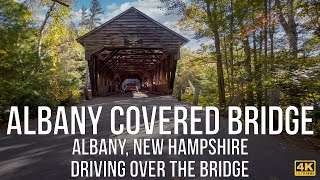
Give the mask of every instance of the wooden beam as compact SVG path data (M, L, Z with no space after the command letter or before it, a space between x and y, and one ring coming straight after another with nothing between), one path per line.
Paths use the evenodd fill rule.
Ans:
M141 71L141 67L143 72L144 71L148 73L148 74L152 74L152 73L149 68L148 69L144 63L133 64L129 62L128 64L127 62L128 60L124 62L121 62L121 61L111 68L110 67L110 72L107 73L109 74L113 73L111 72L119 71L120 68L125 67L134 67L136 71ZM141 59L140 63L142 61Z
M118 50L114 50L116 51L111 51L113 52L109 54L111 55L107 56L108 57L104 59L103 64L99 67L98 71L101 72L101 71L105 66L108 62L110 60L120 51Z
M106 75L109 75L114 67L118 64L122 62L119 62L119 59L121 58L115 58L117 59L113 60L113 62L111 62L110 66L106 66L108 67L104 70L106 73Z
M102 70L107 71L113 71L115 67L116 67L122 64L129 64L127 65L133 64L130 62L133 62L133 59L119 58L115 59L112 60L114 61L110 63L108 67L107 65L106 68ZM135 63L140 62L141 65L143 65L143 63L141 63L142 59L144 61L148 61L149 66L150 65L155 66L157 65L156 62L152 61L149 61L150 60L146 58L140 59L141 58L137 59L134 59L138 61L134 61ZM106 73L110 74L109 72Z
M110 70L110 66L111 68L116 62L117 64L118 58L119 60L121 56L119 56L117 55L116 57L109 60L110 61L109 65L105 66L101 71L102 71L102 73L106 74L106 72Z

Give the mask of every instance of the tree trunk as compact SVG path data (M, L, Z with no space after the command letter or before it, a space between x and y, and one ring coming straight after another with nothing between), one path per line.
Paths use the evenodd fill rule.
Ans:
M275 28L272 18L271 8L272 10L271 4L271 0L269 0L269 8L268 12L269 16L269 22L270 22L269 26L269 30L270 44L270 65L271 67L270 68L272 74L275 70L274 59L274 36Z
M287 14L286 12L288 21L284 16L284 14L282 11L282 6L280 0L275 0L275 3L279 11L279 17L280 23L283 28L285 32L288 37L290 49L290 58L291 60L295 60L297 59L298 51L298 35L296 27L294 5L294 0L287 0L287 9L288 13Z
M50 18L51 15L50 14L53 10L55 6L55 2L54 1L48 10L45 16L45 18L41 25L39 29L38 45L38 57L41 64L42 57L43 59L42 52L42 46L43 42L42 42L44 30L49 18Z
M289 54L289 60L291 60L289 68L290 73L293 74L292 72L298 68L295 64L298 54L298 37L297 26L295 21L295 17L294 0L287 0L287 4L286 2L288 12L286 13L287 19L288 20L285 19L284 14L282 11L282 6L280 0L275 0L275 3L279 11L279 17L280 23L288 37L290 49ZM295 105L293 106L300 107L301 105L301 97L299 93L296 93L299 91L299 87L297 87L292 81L292 86L289 88L288 93L290 97L290 105Z
M228 92L231 93L231 86L230 79L229 64L228 57L227 46L226 39L225 35L226 37L225 33L223 36L224 46L223 45L224 53L224 58L226 70L227 76L227 82L228 88ZM226 31L225 29L224 32Z
M263 67L265 74L266 80L268 77L268 22L266 21L264 23L264 67ZM264 16L265 20L267 20L268 16L268 0L264 0Z
M218 80L219 98L219 103L221 108L225 107L226 103L225 90L224 76L223 69L222 59L220 45L220 41L219 32L216 30L214 30L215 43L215 47L217 55L216 54L217 62L217 66Z
M231 84L231 96L233 99L235 94L234 90L235 92L234 74L234 58L233 47L233 43L231 43L230 46L229 50L230 52L230 68Z
M217 69L218 79L218 84L219 100L220 108L224 108L226 106L225 87L224 78L223 67L220 43L220 37L217 25L214 20L216 17L212 15L210 4L210 3L207 2L207 13L209 21L209 24L211 28L214 35L215 46L216 52Z
M230 0L231 15L230 24L230 35L232 40L231 41L229 49L230 53L230 69L231 73L230 71L231 81L231 96L233 100L235 94L234 92L235 88L234 83L234 61L233 44L234 27L234 23L233 6L233 0Z
M259 60L257 54L257 40L256 33L254 30L253 39L253 44L254 62L254 69L255 79L257 83L257 88L256 92L257 96L257 105L259 109L262 105L262 85L261 72L261 68Z
M257 66L257 80L258 78L257 87L258 91L257 92L257 101L258 107L261 107L263 102L263 87L262 74L261 70L262 66L261 63L263 59L262 51L263 43L263 36L262 31L260 31L259 40L259 56Z
M246 78L247 88L246 92L247 98L247 105L253 106L254 104L254 100L252 84L252 79L251 62L251 52L249 40L247 34L245 38L243 41L244 50L245 54L245 62Z

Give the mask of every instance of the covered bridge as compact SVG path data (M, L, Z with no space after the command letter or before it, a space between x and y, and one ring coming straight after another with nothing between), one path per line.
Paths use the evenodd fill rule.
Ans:
M113 87L121 83L127 79L137 79L151 91L161 92L167 94L172 93L174 83L177 61L180 57L180 48L188 42L187 39L156 21L133 7L124 12L98 27L76 40L82 44L85 49L85 57L88 62L92 92L94 96L104 96L113 91Z

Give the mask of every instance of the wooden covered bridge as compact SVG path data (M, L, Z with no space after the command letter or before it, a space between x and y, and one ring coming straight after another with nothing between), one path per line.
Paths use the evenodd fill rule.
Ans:
M188 42L187 39L156 21L135 8L132 7L114 18L81 37L76 40L82 44L85 49L85 57L88 62L92 92L93 96L105 96L114 90L114 87L120 84L127 79L138 79L143 85L147 86L147 90L168 94L172 93L174 83L177 61L180 57L180 48Z

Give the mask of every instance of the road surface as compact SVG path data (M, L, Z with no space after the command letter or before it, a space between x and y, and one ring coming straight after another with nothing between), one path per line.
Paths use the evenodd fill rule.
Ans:
M308 178L304 177L300 178L294 177L293 173L294 167L294 161L298 159L308 159L317 160L320 164L320 157L319 153L287 143L279 137L245 135L231 136L227 135L226 120L222 119L222 126L219 134L215 135L161 135L157 134L151 135L146 135L142 132L135 136L124 134L117 136L111 134L108 126L110 123L110 113L102 113L100 123L106 124L106 126L99 126L99 135L69 135L23 136L13 135L7 136L2 132L0 136L0 180L23 179L33 179L37 180L52 179L71 179L71 161L118 161L122 160L128 163L134 160L139 161L149 161L154 160L167 162L171 160L184 161L203 161L244 160L249 161L248 169L249 179L264 180L277 180L310 179L319 180L320 169L318 164L318 176ZM248 145L248 156L221 156L217 155L213 156L207 154L191 156L190 155L172 156L164 154L160 156L156 155L145 156L133 155L133 149L132 145L133 138L137 139L142 138L167 139L187 139L202 138L206 139L215 138L242 138L249 138ZM120 106L126 108L130 106L183 106L190 107L170 96L157 96L140 93L132 94L128 93L104 98L99 98L79 104L78 106L92 106L96 108L103 105L104 112L110 112L111 107ZM125 151L130 153L127 158L125 155L109 156L104 155L98 156L82 156L72 155L73 143L76 138L83 139L95 138L98 139L127 139L128 146L125 146ZM166 178L161 179L187 179L185 178L175 178L169 177L169 172ZM225 179L223 178L201 178L197 177L193 179ZM168 123L165 128L169 129L173 127L172 123ZM167 113L164 117L172 117L173 113ZM126 121L122 118L118 118L119 123ZM204 116L204 112L196 115L199 116ZM122 179L132 179L130 176ZM206 128L201 125L200 129ZM90 121L87 121L89 126ZM32 127L35 128L36 124Z

